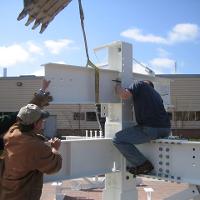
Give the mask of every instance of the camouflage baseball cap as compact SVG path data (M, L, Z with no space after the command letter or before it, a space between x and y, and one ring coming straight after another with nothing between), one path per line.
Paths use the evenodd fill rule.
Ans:
M21 120L21 123L25 125L29 125L34 123L38 121L39 119L43 119L48 117L49 116L49 112L42 110L36 105L34 104L29 104L21 108L19 112L18 113L17 117Z

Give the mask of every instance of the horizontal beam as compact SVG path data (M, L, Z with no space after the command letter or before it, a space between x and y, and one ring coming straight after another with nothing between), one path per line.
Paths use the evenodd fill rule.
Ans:
M121 164L120 160L121 156L117 149L113 145L111 139L101 138L103 139L73 139L62 141L60 152L63 159L63 163L62 168L59 172L54 175L49 176L45 176L45 181L52 181L68 179L73 179L83 177L87 177L109 173L116 169L121 169Z
M53 104L91 104L95 103L95 73L94 69L86 67L68 65L60 64L50 63L45 65L45 77L47 80L51 80L51 85L50 83L49 90L53 97ZM120 78L120 72L114 70L106 69L99 69L99 103L119 103L121 102L115 93L115 82L112 81ZM128 80L131 82L125 87L127 87L135 80L146 80L148 79L154 82L155 88L160 94L163 100L167 110L169 110L170 102L170 84L168 79L150 76L139 74L134 73L131 80Z
M95 103L95 70L91 68L59 64L50 64L45 64L45 78L52 81L49 87L49 90L54 98L53 103L60 104L65 103L71 104L69 103L76 104L74 103L88 104ZM114 86L115 88L115 82L111 81L119 78L119 72L111 70L100 69L99 74L99 99L100 103L119 103L120 100L115 93Z
M161 179L168 181L182 183L187 183L196 185L200 185L200 172L199 174L200 168L200 142L195 142L184 140L163 139L159 139L147 144L138 145L138 147L143 154L153 163L155 169L153 173L154 178Z
M52 181L66 179L71 179L83 177L92 176L103 174L110 173L114 171L121 171L121 155L118 150L114 147L112 143L112 139L106 138L89 139L85 138L86 139L74 139L62 141L61 149L60 151L62 155L63 160L63 164L62 168L59 173L52 176L46 176L45 179L47 181ZM200 185L200 142L190 142L186 140L182 140L160 139L161 140L156 140L146 144L138 145L137 146L140 150L153 164L155 168L152 175L148 175L147 177L153 177L157 179L171 181L171 182L186 183Z

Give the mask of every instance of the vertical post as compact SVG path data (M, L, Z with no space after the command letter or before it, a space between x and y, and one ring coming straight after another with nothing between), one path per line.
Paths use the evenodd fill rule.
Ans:
M55 200L64 200L64 194L62 194L62 182L54 182L53 181L52 186L55 186Z
M126 163L125 159L121 156L121 166L115 166L117 170L117 168L121 168L122 171L109 174L106 174L105 189L103 193L103 200L135 200L138 198L136 186L136 182L132 175L126 172ZM120 72L119 78L123 87L128 87L133 80L132 73L132 45L127 43L121 42L117 42L108 46L108 61L109 69L116 70ZM121 103L107 104L107 113L105 127L105 136L112 139L116 132L131 125L133 122L133 113L131 109L131 101L121 101Z
M3 68L3 77L7 77L7 68Z

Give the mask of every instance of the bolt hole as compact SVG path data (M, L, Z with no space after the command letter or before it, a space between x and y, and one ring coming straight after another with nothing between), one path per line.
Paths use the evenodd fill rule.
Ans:
M168 148L166 148L166 152L169 152L170 149Z

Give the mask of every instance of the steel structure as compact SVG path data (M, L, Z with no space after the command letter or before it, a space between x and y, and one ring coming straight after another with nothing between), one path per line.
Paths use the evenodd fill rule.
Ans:
M64 9L72 0L24 0L24 7L17 19L20 20L21 20L27 16L28 14L28 19L26 23L24 24L27 26L34 22L34 24L32 27L32 29L36 29L37 27L41 25L40 33L43 33L44 31L50 23L51 22L52 22L56 15Z
M123 87L127 87L134 80L143 76L132 77L132 46L124 42L115 42L101 48L108 48L108 68L100 70L100 89L99 91L100 103L102 103L102 116L106 116L105 131L105 138L90 138L86 137L82 139L71 139L62 141L61 152L63 159L63 166L61 171L53 177L46 177L46 180L58 180L71 179L80 177L93 176L102 174L106 174L106 180L103 195L103 200L137 200L138 198L136 187L136 182L132 175L126 172L126 161L122 156L115 148L112 144L112 138L117 131L134 124L134 118L132 110L130 108L132 101L122 101L116 97L112 80L116 79L120 80ZM167 199L168 200L179 200L200 199L199 191L200 179L199 171L200 169L200 161L199 156L200 146L200 142L190 142L186 140L163 139L153 141L147 144L138 145L138 147L153 164L155 168L151 177L168 181L182 183L189 183L190 187L186 190ZM85 68L62 65L47 64L45 67L45 77L51 81L50 91L54 97L56 103L90 103L95 102L94 74L94 70L90 68ZM153 81L158 83L156 77L148 77ZM169 107L170 102L167 102Z

